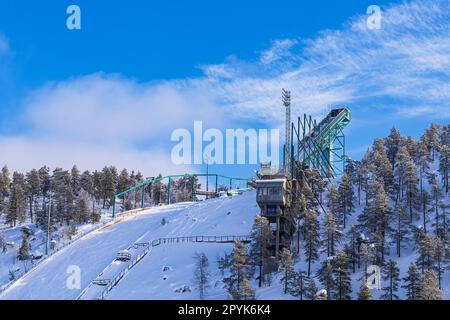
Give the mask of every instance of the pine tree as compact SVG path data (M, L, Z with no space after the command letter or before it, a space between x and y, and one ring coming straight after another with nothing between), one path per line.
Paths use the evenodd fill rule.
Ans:
M102 207L105 208L107 203L108 203L108 207L112 202L112 198L113 198L116 191L117 172L116 167L112 166L110 167L105 167L102 171L101 187L102 193L103 203Z
M418 198L418 193L416 171L416 167L405 145L400 147L396 157L395 166L395 174L397 178L397 183L398 191L397 198L404 199L404 195L406 192L406 202L409 209L410 219L412 222L413 218L413 209L415 208L415 204L414 200Z
M445 244L441 239L439 236L434 236L436 237L433 237L435 253L435 270L437 275L438 281L438 285L439 289L442 289L442 276L445 271L446 267L446 263L448 262L447 256L448 258L448 249Z
M439 150L439 134L440 128L438 124L432 123L430 127L431 128L426 129L425 133L423 134L421 138L422 142L426 145L431 155L431 160L434 161L436 152L437 151Z
M334 272L332 263L332 259L327 259L327 260L323 262L321 266L317 272L317 276L322 285L324 286L327 292L327 299L330 300L333 294L334 290L336 286L335 280L333 276L333 272Z
M390 223L392 219L389 206L389 199L384 189L383 183L379 179L375 179L370 182L368 193L367 194L369 198L368 204L364 209L362 214L357 218L360 224L360 228L373 236L376 249L376 263L381 264L384 260L384 256L388 251L388 247L386 244L386 236L391 230Z
M207 290L210 286L209 282L210 280L209 263L208 259L204 253L196 253L194 257L196 264L194 278L195 284L199 291L199 299L204 300Z
M252 228L250 237L252 239L250 251L250 260L253 266L258 267L259 271L259 286L260 288L265 281L265 277L264 266L270 256L270 251L268 248L270 244L273 240L273 234L270 227L268 219L257 214Z
M363 277L362 283L360 287L360 291L358 293L358 300L372 300L372 295L371 291L367 285L366 282L366 281Z
M349 177L345 172L341 179L341 181L338 189L339 195L339 206L340 220L345 230L346 226L347 216L351 216L351 214L354 210L355 206L354 205L355 198L353 189L353 185Z
M392 166L394 166L395 162L395 160L399 147L404 144L403 143L404 138L403 138L398 130L394 127L393 127L389 135L385 140L386 153Z
M33 214L35 205L35 201L39 194L41 189L41 184L39 174L37 170L33 169L28 173L26 175L26 192L28 199L29 204L30 220L33 224Z
M352 287L351 286L351 279L348 270L348 265L349 263L348 258L344 251L340 251L334 260L333 272L335 276L336 290L336 299L341 300L350 300L351 298Z
M6 200L10 195L10 191L11 181L9 171L7 166L4 166L1 171L0 176L0 215L7 210L7 205Z
M446 143L442 143L441 145L439 163L439 171L441 174L443 178L443 182L446 194L449 190L449 182L450 160L450 143L444 144Z
M70 173L71 178L71 182L70 182L72 190L72 194L73 193L75 197L78 196L81 189L81 181L80 172L77 167L78 166L74 165L71 170L71 175Z
M238 300L255 300L255 293L252 287L251 286L250 281L246 278L244 278L240 287L239 298Z
M308 287L309 287L312 280L311 278L307 276L305 272L301 270L297 272L294 271L292 276L288 284L288 289L287 291L293 296L297 297L301 300L302 300L307 297L308 293ZM314 296L317 291L316 287L314 290Z
M404 285L401 287L406 289L406 293L408 300L418 300L420 297L420 276L416 265L413 261L408 268L407 276L403 278Z
M440 202L443 196L435 174L431 174L429 178L429 183L431 187L432 206L431 210L434 211L435 215L434 228L435 226L435 234L438 235L441 233L442 236L442 227L440 222L440 218L439 209ZM425 230L426 232L426 227Z
M423 300L441 300L443 299L443 295L442 291L438 288L438 282L437 277L435 272L431 270L427 270L424 275L421 281L420 286L420 299Z
M249 281L248 283L249 270L250 272L249 259L247 249L245 244L236 239L234 248L231 255L231 260L230 275L224 278L225 283L229 294L232 298L236 300L251 299L251 294L252 290Z
M308 282L306 283L305 294L305 298L309 300L314 300L316 297L318 289L315 281L314 278L310 277L308 277Z
M280 254L280 265L282 273L282 276L280 280L283 285L283 288L284 294L287 294L289 289L288 285L292 279L294 275L293 264L294 263L293 259L292 254L288 249L284 248L283 248Z
M384 189L387 191L389 191L393 181L393 169L391 164L386 154L383 141L381 139L377 139L374 141L372 157L373 166L372 167L374 176L382 181L383 181Z
M334 256L335 252L335 247L339 244L342 237L342 234L338 228L336 224L335 218L332 211L328 211L326 215L324 223L324 241L326 241L326 249L327 255L328 257L333 256Z
M395 300L399 299L398 295L396 294L398 290L398 285L400 280L399 275L400 275L400 271L398 267L396 262L392 260L390 260L383 269L383 280L388 281L388 285L387 286L383 288L384 293L381 297L382 299L387 300Z
M27 260L30 258L29 248L28 235L27 233L23 232L22 233L22 240L21 245L19 249L18 255L18 259L22 261Z
M319 228L319 224L317 216L318 214L315 210L311 209L307 209L305 213L305 217L303 227L303 233L305 236L305 254L308 265L308 270L307 272L309 277L311 274L311 264L319 258L318 249L319 251L320 243Z
M435 260L435 242L431 234L427 233L422 229L420 229L416 238L416 245L419 255L417 262L417 266L421 267L422 273L426 270L430 270L433 268Z
M6 216L6 221L11 227L16 226L17 220L21 223L25 221L25 215L26 203L25 192L23 187L24 183L22 183L23 176L16 172L15 171L11 191L11 197L9 203L9 209Z
M404 209L402 204L398 200L395 207L396 225L393 229L393 236L395 240L396 245L397 255L400 259L401 255L401 249L405 247L405 242L409 240L408 236L409 236L410 223L409 218Z
M78 212L77 213L78 223L87 223L89 220L89 215L88 208L86 202L84 198L80 198L77 203L77 207L76 208Z

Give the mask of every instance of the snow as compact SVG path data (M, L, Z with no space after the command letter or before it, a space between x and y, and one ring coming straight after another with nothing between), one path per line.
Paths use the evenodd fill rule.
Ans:
M105 270L114 263L118 252L137 242L151 242L156 239L162 238L188 236L249 235L255 214L261 212L257 205L255 190L238 196L217 198L195 203L182 203L152 208L128 217L97 232L91 233L70 245L43 262L0 295L0 299L76 299L85 288ZM211 276L210 287L206 294L206 299L227 299L227 294L222 282L222 277L217 267L217 259L232 250L233 245L229 243L198 243L185 242L162 244L153 248L134 267L130 269L110 292L106 295L106 299L198 299L198 293L193 280L195 266L194 253L205 253L209 260ZM280 279L281 275L275 274L269 287L257 288L257 281L253 281L257 299L297 299L289 295L284 295ZM394 244L391 244L391 254L385 258L397 261L401 277L405 276L410 263L417 259L417 255L411 242L403 251L401 259L396 257ZM67 268L73 264L81 269L81 285L79 289L67 289L66 282L68 277ZM362 268L351 274L353 292L351 297L355 298L360 287L363 272ZM349 217L347 229L357 222L357 217L364 208L364 194L362 194L361 205L357 205L355 212ZM450 299L450 276L447 271L443 277L444 299ZM312 275L314 276L322 261L328 259L323 251L319 260L312 265ZM303 251L294 269L307 270ZM8 240L20 244L20 228L15 237L8 237ZM405 299L405 290L400 287L398 295L401 299ZM372 293L375 298L379 298L382 292L374 289ZM112 270L113 275L119 273L123 268L123 264L116 270ZM319 290L323 289L316 278L316 283ZM448 194L444 202L449 203ZM382 280L382 288L387 284ZM320 215L321 225L324 217ZM161 223L163 217L166 223ZM426 181L425 188L429 188Z
M40 264L36 268L16 282L0 295L0 299L76 299L81 292L116 258L118 252L127 248L135 242L150 242L155 239L169 237L205 235L215 236L226 235L247 235L251 228L255 214L259 212L255 199L255 192L249 192L238 196L214 199L195 203L180 203L167 206L155 207L125 218L119 222L85 236L60 251ZM70 266L78 266L81 272L80 289L69 289L66 283L70 274L66 272ZM193 253L204 245L210 246L211 250L222 253L224 248L231 250L231 244L208 244L186 243L187 247L192 248L192 254L187 250L183 250L192 257ZM153 251L134 268L146 265L145 261L152 261ZM153 250L159 252L172 245L164 245ZM166 220L167 224L161 225L161 218ZM183 266L172 268L183 271ZM127 277L131 276L136 270L132 270ZM181 262L187 262L185 257ZM215 256L209 260L216 260ZM159 272L162 266L158 265ZM145 298L153 298L151 295Z

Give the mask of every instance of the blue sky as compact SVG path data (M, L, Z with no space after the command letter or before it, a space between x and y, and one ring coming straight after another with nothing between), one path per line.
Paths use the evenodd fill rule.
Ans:
M448 1L374 1L357 0L335 1L248 1L49 1L33 2L19 0L0 4L0 160L14 169L24 170L45 164L67 166L77 162L83 168L95 169L108 163L137 169L149 174L187 171L193 168L170 165L170 132L177 128L192 128L194 120L203 120L206 126L221 128L275 128L281 126L283 114L280 109L280 87L288 87L293 93L293 114L308 112L319 118L330 107L345 105L352 110L353 120L347 131L348 150L352 157L359 158L375 137L385 136L394 124L405 134L418 136L431 121L447 123L450 116L449 96L450 54L449 34L450 14ZM367 7L373 3L382 7L382 30L368 30L365 24ZM66 27L66 9L72 3L81 7L82 29L69 31ZM251 166L217 167L211 170L242 176L251 174Z

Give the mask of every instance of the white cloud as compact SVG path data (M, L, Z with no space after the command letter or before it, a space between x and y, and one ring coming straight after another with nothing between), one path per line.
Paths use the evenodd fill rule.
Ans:
M69 169L75 164L82 170L91 169L89 170L101 169L105 166L114 165L119 169L124 168L143 172L147 176L154 176L160 173L167 174L180 174L188 172L195 172L196 168L180 165L173 165L166 150L155 148L145 150L141 150L122 144L112 145L104 145L96 143L83 143L68 142L57 137L54 139L45 138L45 139L27 136L19 136L10 138L4 137L0 139L0 150L2 150L1 158L10 169L24 172L33 168L38 168L44 165L50 166L51 168L60 167Z
M355 106L373 107L375 113L385 110L409 117L450 117L450 88L448 84L450 77L450 3L446 1L417 0L383 8L382 30L367 30L365 15L355 17L339 30L325 30L313 39L278 39L254 61L243 61L232 55L221 64L202 66L204 77L153 83L141 83L116 75L94 74L47 85L26 98L24 120L29 128L27 136L1 138L2 161L19 165L34 164L83 163L91 169L102 167L106 163L114 163L120 166L134 167L143 171L155 167L175 171L180 171L168 166L170 151L170 132L177 127L191 128L194 120L203 120L207 127L232 128L235 121L247 121L263 123L270 127L281 125L284 115L280 104L281 87L292 90L293 114L307 113L319 116L331 106L351 104ZM31 147L33 152L22 153L21 149Z
M435 117L447 116L450 105L450 92L448 85L450 77L450 38L447 33L450 28L450 3L446 1L417 0L383 8L382 30L369 30L366 25L367 15L355 16L341 30L326 30L321 32L318 37L301 41L284 39L274 42L273 48L263 52L260 60L252 64L248 63L236 70L242 63L227 62L219 66L210 66L210 70L233 70L233 75L223 82L211 81L211 86L223 100L227 111L235 117L250 118L257 118L269 123L282 123L283 114L280 110L280 89L287 86L292 92L294 113L306 112L318 115L330 106L346 104L384 107L403 116L405 108L412 110L423 110L420 114ZM386 104L386 98L396 103Z

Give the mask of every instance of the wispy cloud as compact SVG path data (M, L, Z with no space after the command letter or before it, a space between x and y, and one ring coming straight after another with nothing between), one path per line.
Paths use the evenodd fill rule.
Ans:
M324 30L315 39L277 39L253 60L244 61L234 56L228 57L223 64L202 66L203 77L174 80L156 83L141 83L116 75L94 74L47 85L28 96L24 103L25 114L23 118L29 130L20 136L0 137L0 147L3 161L25 165L29 163L84 163L91 168L99 167L107 161L123 165L127 162L137 166L152 167L151 174L159 167L175 172L186 168L168 168L170 149L170 131L178 127L191 128L193 120L204 120L210 127L232 127L237 122L246 121L262 123L270 127L279 126L282 122L283 114L280 103L280 91L283 86L292 91L294 113L306 112L318 116L332 106L347 104L372 108L375 112L379 110L389 110L399 116L450 118L450 5L449 1L416 0L383 8L382 30L367 30L365 15L354 17L339 30ZM25 154L26 146L32 146L31 151ZM0 53L3 40L0 35Z
M340 30L325 30L313 39L275 41L272 48L264 51L258 61L240 68L230 63L210 66L210 69L228 70L228 78L226 82L217 82L212 76L210 86L221 96L227 111L238 117L256 117L270 123L274 121L281 122L282 115L279 102L280 88L287 87L291 89L295 111L304 111L318 115L331 105L352 103L387 107L401 115L415 116L421 115L449 117L450 101L449 81L450 77L450 4L447 0L439 1L418 0L399 4L383 9L382 30L369 30L366 25L367 16L363 15L354 17ZM396 101L386 106L384 100Z

